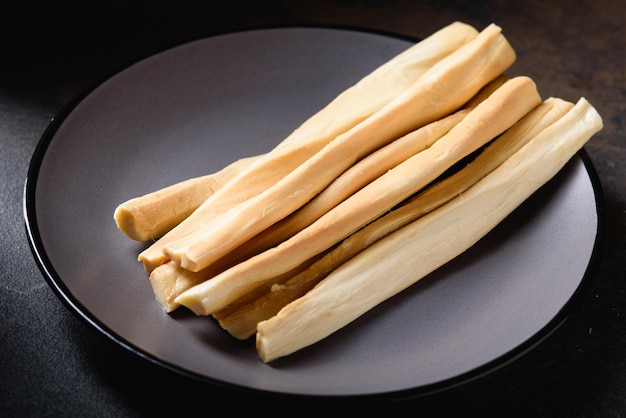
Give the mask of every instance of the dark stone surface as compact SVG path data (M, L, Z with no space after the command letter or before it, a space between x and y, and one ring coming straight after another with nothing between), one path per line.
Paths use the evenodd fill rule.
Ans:
M167 5L153 2L22 3L18 6L0 6L0 173L0 219L3 235L0 268L0 415L8 416L141 416L162 413L213 413L220 403L242 413L249 407L293 415L316 407L356 412L363 411L410 411L414 415L487 416L564 416L605 417L626 415L626 300L624 289L626 251L626 175L623 162L626 158L626 8L621 1L597 0L547 2L539 1L408 1L255 1L234 0L198 3L174 2ZM156 366L112 343L69 311L47 285L30 252L23 225L22 194L30 158L39 139L52 117L73 97L122 68L153 53L200 37L250 28L303 25L328 25L378 31L417 38L423 37L457 19L481 28L492 22L499 24L519 55L510 73L532 76L544 97L555 96L574 101L584 95L602 114L606 126L585 148L597 171L604 192L606 232L601 263L589 289L564 325L533 351L494 375L451 391L422 399L380 404L367 401L331 403L300 399L297 403L246 393L233 393L190 380Z

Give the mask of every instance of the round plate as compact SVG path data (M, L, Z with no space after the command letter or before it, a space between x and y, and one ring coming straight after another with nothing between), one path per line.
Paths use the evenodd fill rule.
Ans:
M596 253L600 227L598 182L584 152L579 153L560 173L468 252L325 340L285 358L266 365L257 357L253 341L238 342L224 332L212 318L197 317L183 308L168 316L155 301L147 276L135 257L146 245L133 242L116 229L112 214L120 202L188 178L214 172L236 159L266 152L343 90L412 43L406 40L379 34L332 28L255 29L194 41L149 57L111 77L63 111L51 124L34 153L25 188L25 218L33 252L48 282L67 305L101 332L128 349L163 366L214 383L272 393L319 396L381 396L430 392L468 381L507 363L540 341L564 319L568 306L590 274L588 270Z

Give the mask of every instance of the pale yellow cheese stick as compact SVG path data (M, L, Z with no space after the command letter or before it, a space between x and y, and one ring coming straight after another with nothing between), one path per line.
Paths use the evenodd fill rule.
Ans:
M130 199L118 205L114 213L114 219L118 228L131 239L139 241L146 241L160 237L185 219L209 197L260 157L256 156L237 160L215 173L182 181L147 194Z
M418 130L407 134L360 160L342 174L310 201L292 214L266 229L241 246L234 250L235 254L241 249L251 256L255 255L289 238L312 223L335 206L360 189L410 157L432 145L440 137L435 135L430 136L421 134ZM442 130L447 131L462 120L467 114L468 110L461 110L441 119Z
M447 204L379 241L333 272L304 296L289 304L275 316L258 324L256 344L259 355L264 362L269 362L313 344L345 326L369 310L400 292L464 252L490 231L540 187L553 177L602 126L601 117L583 97L567 114L542 132L497 168L465 192Z
M212 274L209 272L192 272L182 269L174 262L168 261L156 267L150 272L149 279L156 300L161 306L166 313L172 312L181 305L174 301L176 297L186 290L206 280Z
M216 215L262 192L275 183L336 137L362 121L381 108L412 85L432 66L477 36L478 31L469 25L459 22L455 22L438 31L399 54L364 77L357 83L340 94L326 106L307 120L264 157L260 159L214 194L186 219L139 255L138 259L144 264L144 269L149 272L169 259L163 252L163 246L167 243L183 237Z
M383 237L436 209L466 190L498 166L525 144L571 109L573 104L560 99L549 98L533 110L499 137L467 165L457 172L428 188L398 208L384 215L350 236L305 270L284 282L271 286L269 291L257 298L236 308L229 307L214 314L220 325L234 337L240 339L247 339L255 333L257 323L270 318L286 305L304 294L336 268Z
M287 147L294 143L301 144L304 139L317 142L321 131L327 135L336 135L347 130L374 113L395 97L402 93L429 69L444 58L475 38L479 32L472 26L462 22L456 21L440 29L408 48L374 70L350 88L343 92L321 111L314 115L296 130L299 135L291 135L278 145L277 148Z
M444 116L457 109L475 95L481 88L504 72L515 61L515 53L498 26L492 24L483 30L478 36L432 67L410 88L364 121L335 139L305 162L264 192L234 207L220 216L216 216L187 236L166 244L163 248L165 254L186 269L197 271L206 267L271 225L296 210L322 190L343 172L361 158L402 135Z
M176 263L169 261L157 267L150 274L149 279L156 300L166 313L171 313L181 305L175 302L175 298L186 290L206 280L218 272L209 272L210 268L205 271L199 272L193 272L186 270L180 268ZM274 283L280 283L299 273L322 256L320 255L307 260L303 263L292 270L276 277L253 290L246 296L252 299L256 299L266 292ZM247 303L247 299L242 299L240 303Z
M287 270L316 254L325 250L376 218L433 181L450 167L494 138L505 131L541 102L534 82L527 77L517 77L508 81L470 112L464 119L430 147L408 159L362 189L325 214L311 225L278 246L253 257L186 291L175 299L177 303L186 306L199 315L209 315L223 308L245 294L250 288ZM420 129L432 129L437 122Z

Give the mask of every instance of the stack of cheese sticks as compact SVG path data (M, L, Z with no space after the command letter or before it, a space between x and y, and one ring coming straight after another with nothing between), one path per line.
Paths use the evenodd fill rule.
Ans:
M138 256L149 276L156 299L167 313L184 306L198 315L211 315L236 339L256 338L257 353L265 363L283 357L323 339L467 250L559 171L603 125L600 115L583 97L575 104L554 97L542 100L532 79L524 76L509 78L503 74L515 62L515 51L494 23L480 31L457 21L412 46L347 89L266 154L238 160L216 173L189 180L122 203L113 216L121 232L138 241L156 240Z

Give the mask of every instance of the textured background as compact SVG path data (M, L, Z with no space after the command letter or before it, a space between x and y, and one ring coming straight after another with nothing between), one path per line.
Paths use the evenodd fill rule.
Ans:
M626 412L626 340L624 280L626 253L626 177L622 163L626 158L626 132L623 123L626 112L626 7L623 1L430 1L253 1L233 0L198 3L104 2L28 4L0 8L0 223L3 236L0 263L0 411L7 416L141 416L168 412L191 413L199 406L209 415L220 402L243 411L246 405L295 414L310 407L405 409L420 414L467 416L625 416ZM251 394L236 394L236 402L224 400L232 393L193 382L154 365L122 349L85 324L63 305L46 283L31 256L24 229L22 211L22 192L30 158L50 119L72 98L137 60L180 43L220 33L260 27L326 25L376 31L415 38L424 37L457 19L481 28L492 22L499 24L519 55L510 73L532 76L544 97L555 96L574 101L584 95L602 114L606 126L585 148L598 173L604 191L606 230L602 262L587 294L575 308L568 321L536 349L499 373L444 394L393 404L318 404L302 401L299 405L277 402Z

